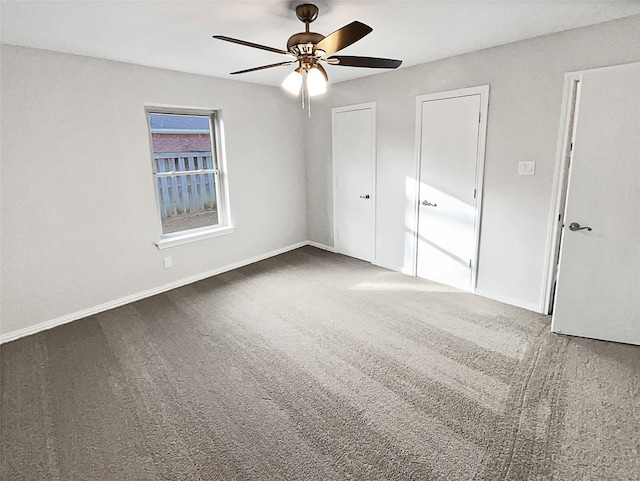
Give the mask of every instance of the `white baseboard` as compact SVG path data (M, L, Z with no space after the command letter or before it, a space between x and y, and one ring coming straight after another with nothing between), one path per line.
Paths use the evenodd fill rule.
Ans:
M540 310L542 309L539 304L534 304L520 301L512 299L507 297L499 296L483 291L479 289L475 289L474 293L480 296L484 297L501 302L507 304L525 309L531 311L543 314L546 314Z
M307 245L335 253L336 249L334 247L312 241L303 241L231 264L201 273L147 290L111 301L63 316L36 324L31 326L4 334L0 334L0 344L12 341L80 319L90 316L143 299L226 272L276 256ZM518 307L543 314L540 305L531 304L504 297L499 296L476 289L475 294ZM409 273L403 272L402 268L373 260L372 264L388 269L413 275Z
M398 272L404 273L402 267L400 267L385 263L374 259L372 262L372 264L380 267Z
M307 241L294 244L247 259L185 278L147 290L111 301L63 316L36 324L28 327L0 335L0 344L8 342L46 330L80 319L149 297L229 271L308 245L321 248L321 244L312 243Z
M313 241L308 241L307 244L308 245L321 249L334 253L338 252L337 251L336 248L331 246Z

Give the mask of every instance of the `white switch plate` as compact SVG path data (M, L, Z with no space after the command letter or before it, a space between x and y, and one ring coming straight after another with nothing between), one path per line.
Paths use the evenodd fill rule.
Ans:
M172 259L169 255L168 257L164 257L164 266L165 268L169 268L172 267Z
M518 175L534 175L535 171L535 161L519 161L518 164Z

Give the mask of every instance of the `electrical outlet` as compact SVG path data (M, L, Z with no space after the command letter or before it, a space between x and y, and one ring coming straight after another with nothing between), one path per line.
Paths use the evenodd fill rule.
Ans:
M534 175L535 173L535 161L519 161L518 164L518 175Z
M169 268L172 267L172 258L169 256L165 257L164 258L164 266L165 268Z

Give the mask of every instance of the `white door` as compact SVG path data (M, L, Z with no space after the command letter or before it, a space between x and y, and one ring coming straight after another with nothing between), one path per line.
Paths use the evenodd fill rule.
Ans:
M640 63L585 72L581 74L572 159L570 166L552 328L554 332L599 339L636 344L640 344L640 189L638 185L640 181Z
M375 108L372 103L358 106L337 108L332 110L333 124L334 205L335 245L337 252L343 254L371 262L374 257L374 204L375 128Z
M420 101L419 192L417 243L417 259L416 272L418 276L465 290L473 290L472 276L476 255L476 225L478 221L477 210L480 134L481 93Z

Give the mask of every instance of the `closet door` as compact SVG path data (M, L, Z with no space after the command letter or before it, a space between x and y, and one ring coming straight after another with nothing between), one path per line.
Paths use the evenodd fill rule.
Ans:
M473 289L472 277L476 253L477 191L480 135L481 93L461 95L455 94L435 99L428 97L419 102L420 137L419 142L419 190L416 273L421 277L469 291Z
M333 148L335 245L337 252L370 262L374 260L375 204L375 104L365 104L333 109Z

